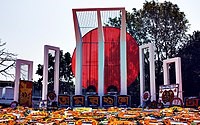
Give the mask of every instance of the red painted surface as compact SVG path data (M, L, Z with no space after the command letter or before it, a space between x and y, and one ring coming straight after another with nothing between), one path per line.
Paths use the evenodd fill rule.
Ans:
M118 90L119 93L120 91L120 29L111 27L104 27L103 29L104 33L105 45L104 51L105 55L104 78L104 92L107 93L107 88L112 85L116 86ZM90 84L96 87L96 90L98 90L98 29L94 29L89 32L83 36L82 41L83 39L82 58L82 83L83 87L87 88ZM127 57L127 81L128 87L135 80L138 75L139 69L139 49L136 41L130 34L126 33ZM72 58L72 71L75 75L75 66L76 54L76 50L75 48Z

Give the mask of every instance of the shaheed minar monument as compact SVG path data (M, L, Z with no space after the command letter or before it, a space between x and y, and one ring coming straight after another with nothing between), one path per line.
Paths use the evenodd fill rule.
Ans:
M85 9L72 9L73 14L74 24L76 43L76 47L73 54L72 59L72 70L75 76L75 95L82 95L82 89L83 87L90 91L96 92L100 98L100 104L102 101L102 97L110 91L113 90L120 95L127 95L127 87L132 83L133 83L138 76L140 71L140 95L141 105L143 102L143 95L145 86L145 82L144 78L145 74L144 69L144 49L149 49L150 73L150 93L151 101L156 100L155 72L154 55L154 44L152 43L147 44L139 46L134 38L130 34L126 32L126 13L125 8L89 8ZM44 47L44 62L43 79L42 96L42 100L47 100L48 86L48 54L49 50L55 50L55 59L54 82L54 91L56 95L59 95L59 54L60 48L46 45ZM176 83L179 85L178 92L179 90L178 97L183 100L182 93L182 86L181 65L181 61L179 57L163 60L164 81L164 85L169 85L169 71L168 65L175 62L176 78ZM28 80L31 81L32 79L32 70L33 62L31 61L18 59L16 62L16 69L14 97L14 101L19 101L19 96L20 66L25 64L28 65ZM110 18L115 18L120 19L121 23L119 27L113 27L108 24ZM58 101L58 96L56 96L56 100Z

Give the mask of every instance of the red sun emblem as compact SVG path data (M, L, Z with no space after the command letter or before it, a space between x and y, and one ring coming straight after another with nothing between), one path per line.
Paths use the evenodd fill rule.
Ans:
M105 27L103 28L104 34L104 65L104 92L107 93L107 88L110 86L115 86L117 89L119 93L120 89L120 30L119 28L109 27ZM82 41L83 41L82 48L82 86L86 88L89 86L94 86L98 91L98 30L97 28L92 30L83 36ZM136 41L130 34L126 33L126 40L127 62L127 82L128 86L135 81L136 77L138 76L139 68L139 49L138 45ZM72 58L72 69L74 75L75 73L76 50L75 48Z

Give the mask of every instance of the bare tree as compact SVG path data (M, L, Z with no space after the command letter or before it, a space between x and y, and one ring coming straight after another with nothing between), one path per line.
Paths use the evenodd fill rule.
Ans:
M0 75L7 78L9 77L14 78L14 75L11 71L11 69L15 67L16 56L18 55L11 53L7 51L5 47L6 43L1 41L0 39Z

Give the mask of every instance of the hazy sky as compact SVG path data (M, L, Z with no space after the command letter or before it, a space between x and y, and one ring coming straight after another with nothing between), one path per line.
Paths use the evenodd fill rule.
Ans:
M75 39L73 22L72 13L72 9L76 8L115 7L125 7L130 13L132 8L140 9L145 1L146 0L74 0L72 3L72 0L0 0L0 37L1 41L6 42L6 48L9 52L16 53L18 59L21 59L33 61L34 65L33 73L35 78L32 80L37 80L37 75L35 74L38 64L43 64L43 51L44 45L49 45L58 47L65 52L69 52L72 53L75 47ZM186 17L191 25L190 32L191 33L195 30L200 30L200 20L199 13L200 9L199 7L200 3L199 0L169 0L173 3L178 5L181 11L183 11L186 15ZM161 2L165 0L157 0Z

